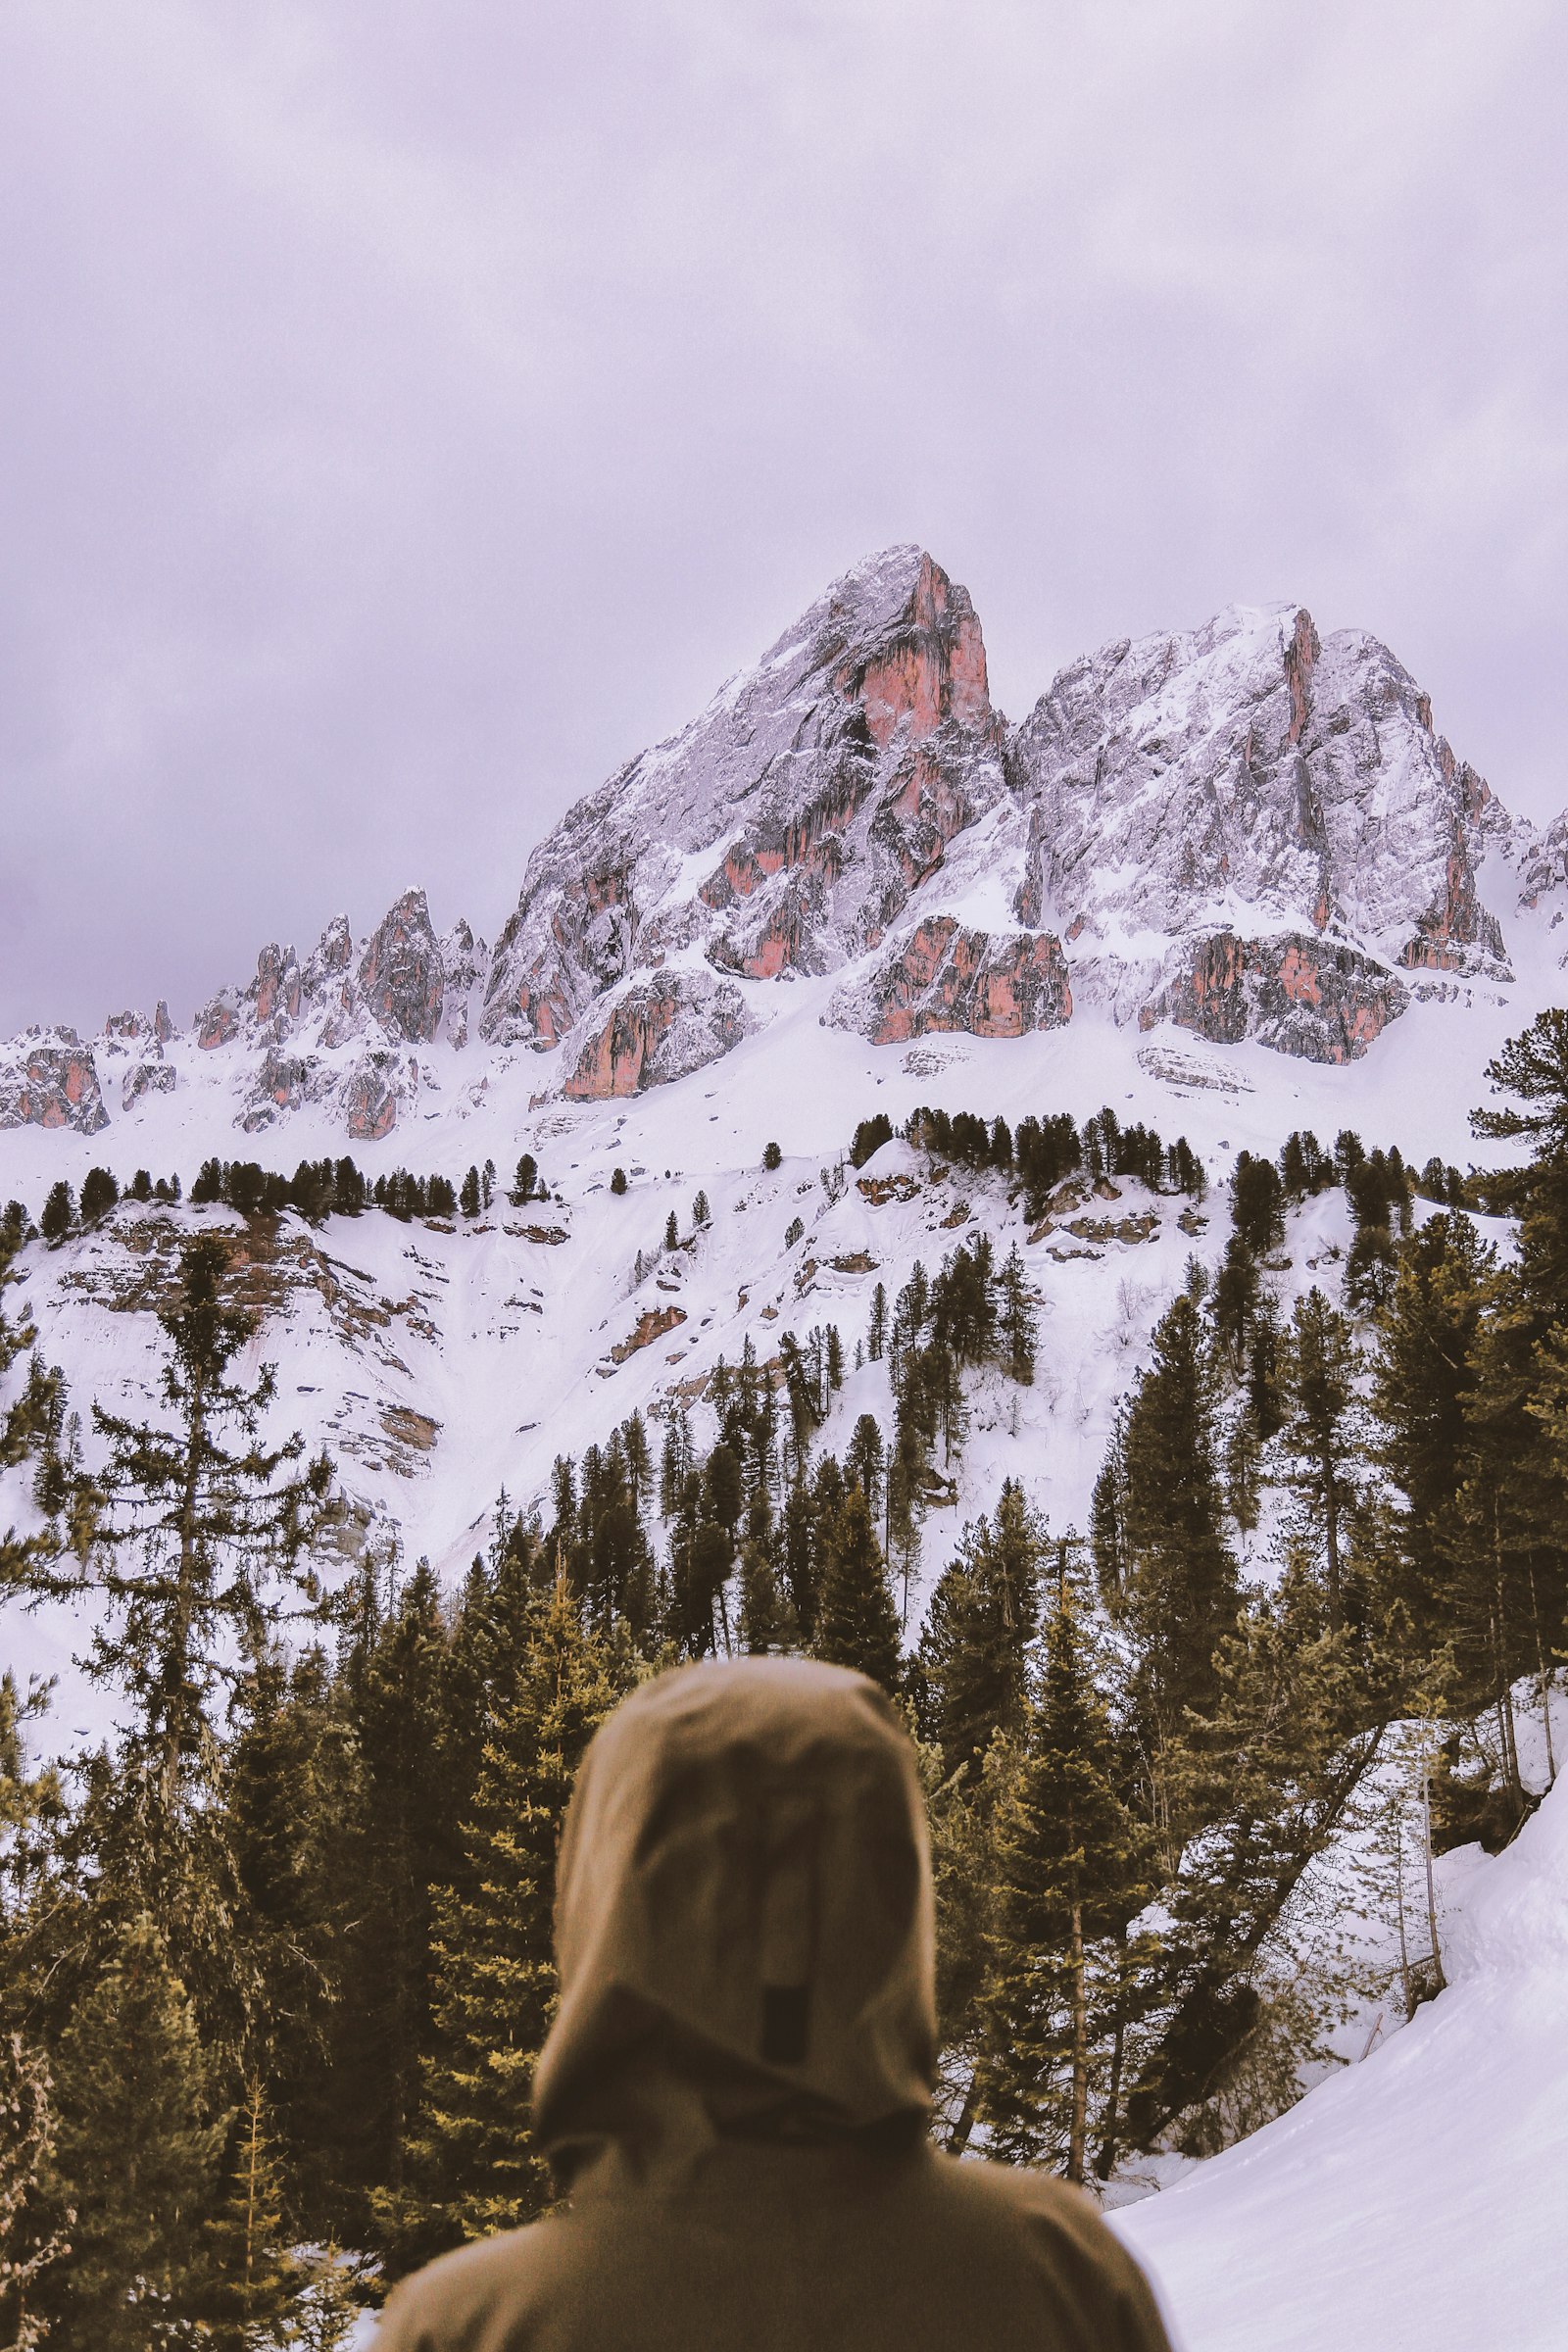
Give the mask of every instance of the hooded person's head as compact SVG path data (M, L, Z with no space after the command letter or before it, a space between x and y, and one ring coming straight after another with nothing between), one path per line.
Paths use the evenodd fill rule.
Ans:
M559 1864L556 1920L562 2002L534 2080L534 2138L567 2179L611 2144L634 2170L695 2156L721 2136L794 2139L917 2137L927 2120L936 2050L933 1910L927 1834L912 1746L881 1690L858 1674L799 1659L750 1659L682 1668L644 1685L611 1716L588 1748L568 1811Z

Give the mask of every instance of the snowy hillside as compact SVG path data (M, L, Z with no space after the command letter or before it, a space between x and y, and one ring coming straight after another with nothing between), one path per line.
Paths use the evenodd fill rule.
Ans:
M1429 2352L1430 2347L1553 2352L1568 2336L1568 2061L1563 1990L1568 1965L1568 1789L1556 1788L1507 1850L1490 1860L1471 1846L1444 1856L1446 1989L1396 2034L1256 2134L1199 2168L1179 2187L1116 2215L1117 2230L1155 2275L1184 2352L1242 2352L1265 2339L1281 2352Z
M1353 1127L1410 1158L1473 1159L1465 1111L1486 1095L1483 1064L1522 1016L1511 1003L1417 1006L1372 1056L1345 1068L1288 1060L1253 1043L1224 1051L1094 1018L1016 1041L947 1038L892 1054L819 1021L831 982L798 983L788 1011L712 1072L624 1102L527 1105L527 1065L402 1143L409 1158L461 1177L466 1161L494 1158L504 1186L521 1150L535 1153L551 1198L467 1220L405 1223L374 1211L311 1227L294 1215L256 1223L245 1296L264 1315L249 1360L279 1366L278 1434L296 1427L334 1455L343 1492L362 1519L397 1529L407 1558L427 1555L450 1583L481 1545L502 1488L523 1511L544 1500L555 1457L578 1453L636 1409L654 1417L684 1401L704 1431L703 1390L720 1357L735 1365L749 1338L763 1364L776 1360L780 1334L837 1323L852 1360L879 1279L893 1298L919 1258L929 1270L979 1229L1021 1248L1041 1311L1039 1374L1030 1390L979 1386L954 1501L926 1517L922 1556L928 1575L1005 1474L1017 1475L1056 1528L1082 1527L1113 1414L1191 1255L1214 1264L1229 1230L1223 1199L1200 1207L1120 1179L1120 1199L1089 1201L1057 1230L1039 1232L1001 1177L917 1167L878 1201L840 1164L858 1119L883 1109L899 1125L919 1102L1018 1120L1065 1109L1080 1121L1103 1105L1188 1140L1218 1182L1242 1148L1273 1153L1291 1129ZM242 1223L224 1208L172 1210L122 1202L103 1228L53 1249L30 1243L9 1298L37 1323L42 1354L65 1370L75 1410L151 1398L159 1357L153 1311L180 1235L203 1222ZM152 1150L144 1133L122 1158L119 1129L90 1138L26 1128L5 1137L0 1189L38 1209L47 1181L112 1158L123 1180ZM208 1153L257 1149L225 1128L223 1098L194 1091L169 1102L153 1168L191 1175ZM12 1615L15 1663L62 1673L61 1727L74 1723L70 1625ZM1338 1194L1300 1213L1344 1226L1294 1242L1298 1281L1334 1287L1348 1229ZM851 1372L822 1439L837 1449L863 1409L891 1424L885 1366ZM292 1154L331 1149L330 1131L302 1113L288 1136ZM0 1484L0 1520L28 1521L21 1471ZM690 1207L704 1189L712 1222L694 1242ZM659 1248L672 1210L686 1247L665 1258ZM761 1170L767 1141L781 1144L780 1169ZM629 1175L623 1198L610 1190L616 1165Z
M100 1166L190 1181L212 1155L276 1169L353 1149L367 1174L497 1168L497 1207L478 1219L258 1219L245 1295L264 1316L252 1355L279 1366L278 1420L333 1452L355 1535L378 1523L451 1578L471 1558L503 1489L524 1510L543 1497L554 1459L599 1440L633 1411L694 1410L719 1358L776 1361L780 1334L836 1324L852 1358L878 1279L889 1293L978 1230L1022 1248L1043 1317L1035 1387L977 1397L955 1498L925 1521L927 1571L1008 1467L1059 1527L1080 1526L1113 1413L1190 1254L1212 1261L1225 1225L1169 1198L1092 1203L1085 1233L1036 1233L1004 1181L911 1173L909 1198L872 1200L839 1169L858 1121L881 1110L898 1126L920 1102L1008 1119L1112 1109L1190 1142L1218 1184L1242 1148L1273 1153L1294 1127L1397 1145L1409 1161L1485 1159L1466 1129L1491 1054L1560 991L1565 880L1555 831L1537 840L1434 732L1427 698L1372 637L1319 634L1297 607L1230 612L1200 630L1109 647L1066 668L1017 730L990 705L980 625L968 598L918 549L894 549L850 572L691 725L579 804L538 850L493 954L463 921L439 937L416 889L362 943L336 917L309 956L269 944L250 982L219 993L183 1029L167 1010L116 1013L96 1041L32 1031L0 1050L0 1191L37 1216L50 1187ZM79 1411L151 1394L160 1281L197 1212L122 1204L100 1230L23 1253L21 1294ZM887 1403L885 1371L868 1363L838 1396L826 1443ZM27 1621L24 1661L68 1668L71 1630ZM522 1152L536 1156L550 1198L514 1211L501 1196ZM28 1518L19 1471L0 1517ZM694 1240L690 1206L701 1188L712 1220ZM671 1212L685 1246L660 1254Z
M1200 629L1110 646L1067 667L1017 728L991 706L980 624L967 596L916 548L858 565L683 732L632 761L539 844L493 951L463 921L440 934L416 888L362 941L337 917L307 956L275 943L182 1028L166 1007L114 1014L94 1041L40 1028L0 1047L0 1193L37 1221L54 1187L74 1200L19 1252L4 1305L62 1375L88 1467L97 1459L89 1410L157 1411L162 1308L191 1233L225 1228L236 1295L258 1319L239 1373L277 1367L271 1437L297 1429L336 1466L328 1576L367 1554L429 1560L450 1594L506 1512L550 1521L552 1474L641 1415L651 1450L686 1423L699 1456L719 1448L724 1368L748 1361L776 1396L819 1338L818 1427L793 1449L844 1456L862 1415L891 1437L900 1407L872 1313L982 1235L1035 1308L1032 1379L957 1351L959 1400L930 1447L897 1565L907 1641L962 1533L1014 1478L1054 1534L1088 1530L1092 1487L1165 1310L1189 1314L1232 1238L1230 1180L1242 1151L1272 1160L1298 1129L1466 1169L1517 1156L1469 1135L1491 1058L1564 992L1567 817L1538 838L1435 732L1428 697L1373 637L1320 632L1297 606L1232 610ZM1554 1981L1568 1958L1568 1813L1559 1790L1495 1861L1466 1846L1443 1858L1454 1951L1449 1990L1274 2124L1117 2223L1159 2274L1192 2352L1255 2342L1359 2346L1558 2342L1568 2278L1539 2220L1568 2159ZM919 1105L1007 1125L1110 1112L1168 1146L1169 1184L1084 1165L1033 1193L1000 1149L979 1167L901 1133ZM443 1181L440 1211L311 1214L189 1200L204 1163L290 1172L348 1154L368 1185L401 1170ZM1344 1298L1353 1158L1291 1196L1250 1269L1278 1331L1308 1289ZM46 1738L65 1747L104 1730L106 1699L78 1672L83 1624L53 1603L6 1613L4 1665L57 1679ZM1280 1509L1269 1499L1228 1535L1243 1576L1273 1574ZM0 1470L0 1530L38 1525L30 1460ZM71 1212L95 1168L129 1194L95 1217ZM673 1547L649 1477L641 1506L661 1564ZM888 1141L849 1162L857 1126L877 1116ZM0 1377L0 1412L28 1377L22 1355ZM1483 1239L1509 1255L1512 1228L1477 1213ZM1468 2228L1486 2242L1460 2266L1443 2255Z

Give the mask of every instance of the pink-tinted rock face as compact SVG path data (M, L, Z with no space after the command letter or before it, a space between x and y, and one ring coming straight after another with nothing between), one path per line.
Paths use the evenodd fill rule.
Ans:
M310 1074L308 1065L304 1060L275 1052L269 1052L264 1058L255 1081L252 1102L242 1121L245 1132L256 1132L273 1123L280 1113L296 1109L305 1099Z
M280 1012L289 1022L298 1016L301 1003L301 977L292 950L283 951L273 942L261 951L254 990L254 1012L258 1024L270 1023Z
M1401 949L1398 959L1404 967L1449 971L1470 968L1477 948L1499 960L1505 953L1499 924L1480 904L1474 865L1463 843L1456 842L1448 853L1444 879L1428 911L1421 917L1416 934ZM1479 779L1474 779L1484 794L1488 790Z
M1058 941L1049 933L1000 936L963 929L949 915L921 923L901 951L876 975L866 992L869 1035L876 1044L901 1042L934 1032L961 1030L981 1037L1007 1038L1066 1023L1072 1008L1067 967Z
M1302 610L1296 614L1294 626L1286 641L1283 654L1283 664L1290 704L1290 717L1286 740L1294 746L1299 742L1306 728L1309 709L1309 689L1312 670L1321 656L1321 645L1317 631L1309 613Z
M617 1002L605 1025L589 1038L564 1087L571 1099L596 1100L627 1096L685 1075L725 1054L747 1032L747 1018L739 993L731 985L704 980L694 975L660 972L638 982Z
M990 717L987 666L979 621L964 596L960 608L946 574L923 554L909 608L906 634L858 669L842 673L841 686L860 702L868 733L879 749L885 749L905 720L910 742L921 742L951 716L969 726L983 725Z
M592 1014L593 1002L695 947L716 971L756 979L832 971L878 941L958 834L1005 793L1005 726L990 704L983 637L968 595L920 550L904 547L869 560L835 584L748 674L730 683L693 725L641 757L569 814L532 858L516 912L498 942L482 1033L546 1048ZM605 878L596 897L584 878Z
M356 1141L379 1141L392 1131L397 1119L398 1096L388 1081L387 1073L375 1064L366 1064L352 1074L345 1086L343 1100L347 1132Z
M433 1039L440 1023L444 1000L442 959L422 890L411 890L396 903L368 942L360 965L359 982L366 1005L386 1029L412 1043Z
M624 978L630 970L640 920L626 864L600 858L581 871L564 877L550 906L548 924L530 926L525 917L528 894L498 939L481 1028L486 1036L519 1035L541 1052L559 1045L592 997Z
M225 991L213 999L196 1016L196 1041L200 1049L213 1050L231 1042L239 1031L239 1018L237 1006L230 993Z
M34 1125L47 1129L68 1128L81 1135L94 1135L108 1123L93 1054L71 1028L31 1030L13 1042L8 1062L0 1066L0 1127Z
M1216 1043L1238 1043L1250 1037L1280 1052L1320 1062L1343 1063L1360 1056L1390 1020L1404 1010L1408 1000L1401 982L1358 953L1302 934L1267 941L1246 941L1224 932L1197 944L1188 966L1143 1011L1140 1024L1147 1029L1166 1017Z

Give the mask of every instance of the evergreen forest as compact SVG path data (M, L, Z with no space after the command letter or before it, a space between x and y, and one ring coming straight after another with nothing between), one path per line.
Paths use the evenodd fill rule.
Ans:
M1214 1170L1144 1127L917 1111L903 1132L911 1149L1010 1188L1035 1218L1066 1180L1126 1176L1229 1215L1217 1270L1191 1261L1119 1411L1085 1527L1049 1526L1008 1477L932 1577L922 1621L910 1614L926 1515L952 1493L977 1377L1028 1388L1037 1375L1036 1301L1022 1252L976 1237L871 1299L863 1328L817 1325L710 1375L700 1442L679 1399L558 1463L542 1508L497 1499L488 1540L455 1592L379 1530L348 1567L334 1544L333 1463L272 1430L273 1382L251 1362L222 1232L195 1230L162 1311L162 1397L149 1420L67 1393L21 1312L0 1318L0 1365L27 1365L0 1430L0 1458L28 1470L44 1532L3 1542L5 1606L71 1599L122 1735L54 1764L47 1690L0 1681L0 2346L336 2345L396 2278L442 2250L544 2213L556 2192L529 2139L530 2072L553 2016L552 1889L557 1840L578 1762L599 1722L642 1679L683 1659L795 1650L863 1670L907 1719L928 1797L938 1884L941 2058L934 2130L943 2144L1102 2184L1143 2151L1211 2154L1291 2105L1367 1983L1321 1862L1353 1833L1362 1904L1398 1925L1383 1994L1407 2014L1444 1982L1424 1862L1446 1845L1507 1842L1538 1799L1519 1761L1519 1709L1545 1711L1568 1632L1568 1011L1547 1011L1499 1054L1475 1131L1517 1148L1507 1175L1475 1176L1343 1133ZM281 1175L210 1160L184 1195L250 1214L482 1216L501 1185L493 1168L374 1182L344 1159ZM1353 1223L1341 1282L1279 1300L1293 1213L1338 1189ZM823 1440L834 1397L855 1361L887 1363L891 1412L860 1415L839 1453ZM109 1213L113 1177L40 1205L46 1242ZM888 1119L864 1121L848 1152L858 1170L894 1136ZM526 1155L506 1194L517 1205L549 1195ZM0 1227L6 1268L32 1231L16 1202ZM180 1199L179 1179L137 1177L137 1199Z

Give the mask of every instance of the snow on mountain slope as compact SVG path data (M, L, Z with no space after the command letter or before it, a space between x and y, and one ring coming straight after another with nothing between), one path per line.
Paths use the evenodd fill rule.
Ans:
M516 1508L544 1499L556 1456L579 1453L636 1408L655 1420L685 1402L703 1444L713 1435L701 1395L720 1355L736 1364L749 1337L761 1363L777 1358L780 1334L837 1323L852 1364L878 1279L893 1299L918 1256L928 1268L983 1228L1003 1254L1017 1241L1040 1302L1039 1366L1030 1390L981 1375L953 1496L926 1519L922 1577L941 1568L965 1519L991 1506L1003 1476L1018 1475L1056 1528L1082 1527L1117 1399L1130 1387L1190 1254L1213 1263L1229 1227L1222 1200L1199 1207L1122 1180L1118 1200L1091 1200L1038 1240L1000 1177L909 1170L906 1198L868 1199L851 1173L836 1201L828 1190L858 1119L882 1109L898 1124L921 1102L1018 1120L1065 1109L1081 1121L1104 1104L1191 1141L1217 1180L1241 1148L1274 1152L1292 1127L1354 1127L1416 1157L1466 1158L1465 1108L1485 1095L1480 1069L1514 1018L1505 1006L1417 1006L1377 1057L1344 1068L1282 1059L1259 1046L1168 1045L1092 1014L1064 1029L1008 1041L954 1036L890 1054L821 1020L833 980L792 987L786 1012L713 1070L623 1102L529 1102L526 1066L403 1140L410 1160L453 1174L493 1156L505 1183L521 1150L535 1153L552 1197L469 1222L406 1224L376 1211L310 1227L294 1216L257 1220L247 1237L228 1210L121 1206L105 1227L54 1250L29 1244L7 1307L31 1311L45 1358L65 1369L74 1407L153 1405L161 1343L153 1315L182 1233L217 1220L245 1240L244 1295L263 1316L248 1361L278 1365L277 1434L296 1427L333 1453L354 1529L396 1528L408 1558L426 1554L450 1582L481 1546L503 1486ZM16 1131L0 1140L0 1194L20 1192L37 1212L45 1183L109 1156L123 1180L145 1156L189 1178L208 1152L229 1149L220 1090L173 1098L157 1155L143 1134ZM10 1610L0 1630L14 1665L64 1674L56 1722L68 1732L95 1709L69 1664L82 1633L66 1619ZM1288 1286L1335 1285L1348 1235L1339 1195L1298 1212ZM870 1364L849 1375L822 1439L839 1451L862 1409L892 1427L886 1371ZM291 1126L289 1156L333 1149L327 1108L309 1103ZM671 1209L686 1243L697 1190L708 1194L711 1225L672 1257L660 1250ZM0 1478L0 1524L28 1519L24 1472ZM760 1165L770 1138L784 1149L778 1172ZM1449 1064L1445 1088L1430 1083L1438 1052ZM1 1403L24 1374L20 1361L0 1386ZM622 1199L609 1185L617 1164L631 1180Z
M1068 667L1016 731L990 705L980 625L968 596L916 547L859 564L696 720L577 806L536 852L493 956L463 922L440 935L416 889L362 942L336 917L309 956L270 943L246 986L220 992L183 1031L167 1011L116 1013L96 1041L33 1031L0 1051L0 1190L38 1213L50 1185L99 1165L191 1178L211 1154L282 1169L352 1147L369 1177L400 1163L429 1174L536 1155L552 1199L447 1231L377 1216L255 1232L256 1358L279 1364L279 1418L334 1451L355 1524L390 1523L450 1575L470 1557L502 1486L523 1506L544 1494L555 1455L578 1452L630 1413L693 1402L718 1358L836 1320L852 1356L877 1278L890 1293L981 1226L1023 1249L1042 1305L1041 1373L1033 1391L979 1397L955 1501L928 1522L929 1562L1008 1469L1021 1471L1055 1525L1081 1524L1111 1416L1190 1253L1214 1254L1224 1223L1184 1230L1178 1200L1095 1205L1102 1239L1033 1241L1001 1183L948 1183L879 1206L823 1186L862 1117L927 1102L987 1117L1114 1111L1189 1138L1218 1181L1241 1147L1272 1152L1298 1125L1466 1162L1488 1056L1561 991L1568 874L1558 834L1515 824L1433 731L1425 697L1375 639L1318 633L1297 606L1233 611L1200 630L1110 647ZM121 1208L104 1233L27 1252L22 1269L47 1358L66 1368L75 1404L153 1392L157 1281L194 1216ZM694 1249L634 1279L673 1208L684 1236L699 1186L714 1215ZM887 1410L881 1373L852 1375L826 1439L837 1446L860 1408ZM27 1510L15 1474L0 1489L0 1522ZM786 1153L776 1177L759 1167L768 1139Z
M896 547L857 564L692 723L579 802L534 852L493 954L463 922L438 938L421 891L409 890L363 943L335 916L308 956L270 942L249 983L220 991L181 1032L167 1011L114 1013L97 1041L39 1027L0 1048L0 1127L86 1137L114 1130L127 1152L189 1129L187 1096L229 1149L235 1133L375 1143L476 1110L493 1089L572 1102L636 1097L709 1066L783 1020L802 982L837 979L817 1015L886 1048L930 1035L1019 1041L1095 1015L1149 1032L1171 1026L1224 1046L1253 1039L1289 1057L1340 1063L1361 1057L1422 1002L1459 1010L1518 986L1518 952L1563 915L1563 831L1517 824L1433 727L1430 702L1390 651L1362 631L1320 634L1299 607L1234 608L1199 629L1113 644L1067 666L1016 729L991 705L981 625L968 595L918 547Z
M1248 2352L1264 2340L1277 2352L1555 2352L1568 2338L1568 2063L1563 1988L1568 1977L1568 1788L1557 1787L1508 1849L1490 1860L1471 1847L1447 1857L1446 1989L1362 2063L1334 2076L1274 2123L1195 2171L1182 2184L1115 2215L1115 2228L1155 2276L1184 2352Z

